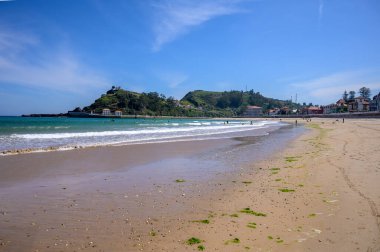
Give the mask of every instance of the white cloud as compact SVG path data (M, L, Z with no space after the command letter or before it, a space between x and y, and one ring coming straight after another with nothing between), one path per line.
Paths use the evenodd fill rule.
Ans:
M291 85L295 87L301 87L311 89L337 85L343 85L347 84L347 81L351 82L352 80L356 81L358 80L353 80L363 75L369 70L361 70L359 71L355 71L339 72L324 76L300 82L292 83Z
M160 80L170 88L176 88L181 84L188 80L189 76L185 74L178 72L159 72L157 75Z
M319 0L318 16L319 21L321 21L323 17L324 4L323 0Z
M6 53L9 54L12 52L19 52L23 50L28 46L36 45L38 43L38 39L34 36L30 34L24 33L9 32L5 31L0 31L0 53L2 54Z
M193 27L198 26L211 19L220 16L233 14L244 11L237 6L242 0L229 1L227 0L194 0L190 1L182 0L173 1L165 0L159 3L155 2L153 6L156 12L156 18L154 26L155 40L153 47L153 51L159 51L164 44L168 43L185 34Z
M89 68L82 63L68 50L46 51L46 45L41 44L38 38L30 34L19 33L7 31L0 31L0 84L10 84L36 88L44 88L53 90L64 91L75 93L82 93L91 88L103 86L108 84L105 78Z
M326 104L334 102L339 99L340 99L345 89L348 91L352 90L358 92L359 88L364 86L370 88L373 94L380 90L380 84L379 69L367 69L363 70L340 72L304 81L292 83L291 82L290 87L302 97L306 97L315 103Z

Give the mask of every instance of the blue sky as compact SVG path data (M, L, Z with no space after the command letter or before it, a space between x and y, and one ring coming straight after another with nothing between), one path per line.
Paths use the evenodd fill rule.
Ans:
M372 95L380 91L380 1L376 0L229 0L218 0L143 0L112 1L98 0L67 0L45 1L16 0L12 1L0 1L0 115L17 115L25 113L51 113L64 112L75 107L88 105L113 85L140 92L156 91L180 99L189 91L197 89L220 91L254 89L266 96L281 99L289 99L298 93L298 102L312 102L316 104L329 104L340 98L344 90L357 90L364 85L372 89Z

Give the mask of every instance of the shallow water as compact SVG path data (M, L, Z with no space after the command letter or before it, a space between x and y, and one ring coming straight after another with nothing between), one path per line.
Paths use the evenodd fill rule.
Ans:
M0 117L0 151L23 150L27 149L38 150L51 148L58 149L70 149L76 147L85 147L106 145L146 143L149 142L167 142L189 140L200 140L230 137L235 134L250 131L256 131L284 125L278 122L259 120L250 121L236 120L227 122L222 120L198 119L130 119L84 118L39 118L17 117Z

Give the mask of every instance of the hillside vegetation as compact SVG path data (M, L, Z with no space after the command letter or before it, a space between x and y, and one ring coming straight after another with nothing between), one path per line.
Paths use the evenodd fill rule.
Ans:
M245 110L247 106L257 106L262 107L264 112L270 109L283 107L291 105L291 101L284 101L265 97L258 92L255 92L252 90L244 92L242 91L231 91L217 92L209 91L197 90L188 93L182 98L181 102L184 104L190 104L196 107L201 107L206 110L226 110L231 112L237 115L241 115Z
M125 114L130 115L170 116L191 116L224 117L237 116L242 115L248 105L253 105L263 107L264 112L275 107L279 108L285 106L290 105L290 101L283 101L265 97L259 93L252 90L247 92L239 91L217 92L198 90L187 93L179 102L172 97L167 97L156 92L142 93L131 92L118 87L113 87L90 105L83 108L83 111L88 112L101 113L104 108L109 108L111 111L120 110ZM80 110L78 107L76 110Z

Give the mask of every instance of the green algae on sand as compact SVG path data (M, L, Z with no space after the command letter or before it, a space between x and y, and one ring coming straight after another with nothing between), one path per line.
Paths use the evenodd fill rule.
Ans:
M254 211L249 208L245 208L239 212L249 214L257 216L261 216L265 217L267 215L264 213Z
M247 224L247 227L251 228L256 229L257 224L255 222L251 222Z
M238 238L234 238L234 239L226 241L225 244L228 245L229 243L233 243L236 244L240 243L240 239Z
M293 162L298 161L299 157L293 156L287 156L286 158L285 156L285 161L288 162Z
M191 237L191 238L187 240L187 244L189 245L198 244L202 242L199 238L193 237Z
M211 222L207 219L203 219L205 220L196 220L191 222L199 223L208 224Z
M202 245L200 245L197 247L199 251L204 251L205 249L206 248Z
M295 192L295 190L294 189L282 188L277 190L280 190L278 191L285 192Z

